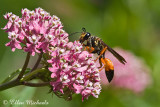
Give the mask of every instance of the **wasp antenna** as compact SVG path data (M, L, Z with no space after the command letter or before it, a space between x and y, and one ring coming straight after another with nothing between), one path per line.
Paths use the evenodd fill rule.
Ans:
M82 32L75 32L68 35L70 36L75 35L75 34L80 33Z
M86 30L83 26L82 31L85 32L86 32Z

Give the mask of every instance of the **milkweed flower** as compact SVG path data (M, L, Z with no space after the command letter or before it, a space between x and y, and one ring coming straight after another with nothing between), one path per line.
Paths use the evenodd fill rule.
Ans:
M16 16L16 15L12 13L8 13L3 17L8 21L7 25L3 28L8 34L9 42L5 45L11 47L12 52L16 50L14 49L21 49L25 51L25 52L29 52L33 57L36 53L42 53L47 56L48 59L46 61L48 68L51 73L51 79L50 84L53 90L53 92L58 96L70 100L73 94L81 94L82 96L82 100L86 99L91 95L97 98L100 93L101 90L100 79L99 71L94 62L93 55L88 53L87 51L83 51L82 49L82 45L77 41L73 42L69 42L68 37L68 33L67 33L63 30L63 26L60 20L57 16L54 15L52 16L41 8L36 8L35 11L31 11L25 8L26 9L22 9L21 14L22 12L22 17Z
M54 48L52 52L51 53L52 57L49 61L48 59L48 63L53 64L51 65L53 66L48 69L52 72L51 77L55 79L55 81L52 81L51 84L53 86L53 90L54 92L58 92L62 95L67 95L68 97L67 97L69 100L69 95L70 96L75 93L77 94L81 94L82 96L82 102L85 98L86 99L91 95L97 98L100 93L101 87L100 82L100 78L98 69L97 69L93 59L93 55L88 53L87 51L81 51L82 47L82 46L79 42L75 41L74 43L70 42L66 44L63 44L62 47L60 47Z
M65 37L69 36L68 35L62 28L63 28L62 24L59 18L56 16L55 15L51 16L50 15L49 13L45 11L41 8L36 8L35 11L31 11L25 8L26 9L22 9L22 17L16 16L16 15L12 13L8 13L3 17L8 21L7 25L2 29L7 31L9 35L8 37L10 41L11 42L6 43L6 47L7 46L11 47L12 51L15 51L15 49L22 49L26 52L30 52L33 57L35 54L36 53L41 53L40 49L41 51L45 53L49 51L49 47L54 46L58 43L58 38L55 36L60 35L61 38L64 38L69 39Z
M135 92L142 92L150 83L151 85L151 78L149 74L150 70L148 66L144 64L144 61L138 57L137 57L132 53L128 51L124 50L120 48L114 48L114 50L115 50L124 57L127 62L125 65L121 64L111 53L106 53L105 55L113 62L115 69L115 74L113 79L111 83L111 85L116 87L125 88L131 90ZM107 84L107 80L105 76L105 72L103 71L100 72L101 80L103 81L101 81L104 86Z

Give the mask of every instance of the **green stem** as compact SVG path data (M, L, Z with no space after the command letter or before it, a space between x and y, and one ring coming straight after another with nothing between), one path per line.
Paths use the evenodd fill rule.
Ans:
M21 85L23 84L21 83L20 83L18 79L14 79L16 80L13 80L9 82L5 83L1 85L0 86L0 91L2 91L16 86Z
M44 52L41 52L36 63L30 72L35 71L33 70L37 69L38 66L41 60L43 53Z
M47 86L51 83L49 82L37 83L35 83L23 82L23 85L33 87L40 87Z
M50 83L49 82L37 83L21 82L19 81L21 80L16 79L14 80L13 80L9 82L5 83L1 85L0 86L0 91L2 91L16 86L23 85L33 87L39 87L48 86Z
M27 56L25 62L23 66L22 70L17 79L19 79L20 80L23 76L25 72L25 71L27 68L29 61L30 57L30 53L28 51Z

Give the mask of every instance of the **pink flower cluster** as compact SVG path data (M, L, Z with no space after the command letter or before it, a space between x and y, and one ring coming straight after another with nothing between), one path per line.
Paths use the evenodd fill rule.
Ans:
M131 90L135 92L142 92L151 82L151 78L149 74L150 70L148 66L144 64L144 61L136 56L132 53L128 51L124 50L120 48L114 48L114 50L115 50L125 58L127 62L125 65L121 64L111 53L106 53L107 58L108 58L113 62L115 69L115 73L112 83L111 81L111 85L116 87L125 88ZM105 76L105 72L103 71L101 71L100 74L102 82L102 83L105 87L107 83L107 80Z
M57 95L57 93L60 93L63 97L68 96L68 98L74 94L74 93L83 95L82 96L82 100L86 99L91 95L97 98L100 93L101 88L100 83L100 78L98 69L96 66L92 55L85 51L82 51L82 46L79 42L75 41L74 43L70 42L68 42L68 34L62 29L63 27L60 19L56 16L53 15L52 18L49 13L40 8L36 8L35 11L31 11L27 9L22 9L22 17L17 16L11 13L6 13L8 14L4 15L5 19L9 20L6 26L3 28L9 34L8 38L11 40L5 45L11 47L12 51L15 51L15 49L21 49L25 51L25 52L29 52L34 57L35 53L39 53L43 52L44 54L48 55L49 60L47 61L51 67L47 68L52 72L51 77L52 79L50 83L53 88L53 92Z
M70 96L75 93L77 94L81 94L82 96L82 101L92 95L97 98L100 93L101 88L100 83L100 78L98 68L97 69L93 59L93 55L88 53L87 51L81 51L82 47L82 46L79 42L75 41L74 43L70 42L67 44L63 44L62 47L57 47L53 48L53 50L51 54L52 58L47 61L52 64L52 68L51 66L49 69L52 73L51 77L55 79L55 81L51 82L51 84L53 87L53 91L56 92L60 92L60 93L65 95L66 93Z
M61 38L65 38L68 39L68 34L62 29L63 27L59 18L58 17L53 15L52 18L49 13L40 8L36 8L35 11L31 11L25 8L26 9L22 9L22 17L16 16L16 15L11 13L7 13L4 17L5 19L9 20L7 24L3 29L7 31L9 35L8 38L11 40L5 45L11 47L12 51L15 51L16 47L18 49L22 49L26 52L30 52L34 57L35 53L40 53L41 51L41 49L44 53L48 51L50 46L54 46L59 42L59 38L57 38L58 34Z

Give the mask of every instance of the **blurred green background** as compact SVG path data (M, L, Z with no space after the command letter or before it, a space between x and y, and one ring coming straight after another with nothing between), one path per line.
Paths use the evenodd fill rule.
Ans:
M122 89L114 89L110 88L106 89L103 89L98 99L91 97L83 102L81 102L81 96L79 95L74 96L72 101L66 101L63 99L58 98L54 95L48 93L48 87L36 88L32 88L20 86L0 92L0 106L5 106L2 104L3 100L18 99L21 101L29 100L31 99L35 101L46 101L50 103L46 106L65 107L83 107L81 106L88 107L149 107L160 107L160 77L160 35L160 0L22 0L1 0L0 5L0 28L2 28L6 25L7 21L3 17L4 13L11 12L21 17L21 8L27 8L33 10L38 7L41 7L52 15L57 15L61 20L64 26L64 28L68 33L72 33L77 31L81 31L81 27L85 27L87 31L102 38L106 43L112 47L119 46L134 53L134 54L143 58L151 69L151 77L153 78L153 82L151 86L147 88L144 92L139 95L133 93ZM17 50L13 53L9 47L5 47L4 43L8 42L7 35L3 30L0 30L0 70L1 74L0 77L0 81L3 81L11 72L16 70L22 67L25 57L26 53ZM70 39L74 40L78 39L78 36L74 36ZM16 104L11 106L17 106ZM34 61L34 57L32 60ZM33 105L36 107L37 105ZM32 66L32 64L29 65Z

